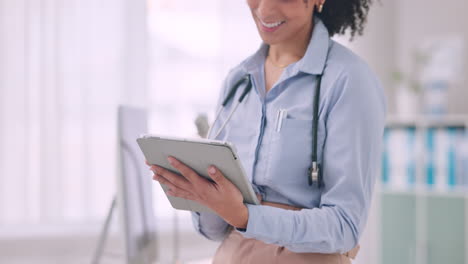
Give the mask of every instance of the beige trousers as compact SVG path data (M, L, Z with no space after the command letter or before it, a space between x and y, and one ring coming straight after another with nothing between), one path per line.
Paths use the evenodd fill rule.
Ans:
M213 259L213 264L280 264L284 263L291 264L351 264L351 258L354 259L359 250L359 246L344 254L299 253L293 252L281 246L271 244L267 244L259 240L246 238L239 232L233 229L218 248ZM272 206L293 210L301 210L298 208L291 207L287 205L262 202L262 204Z

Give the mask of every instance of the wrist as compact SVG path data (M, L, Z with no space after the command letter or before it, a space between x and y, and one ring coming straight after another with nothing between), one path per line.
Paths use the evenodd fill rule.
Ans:
M235 219L230 223L233 227L242 229L246 229L247 227L249 214L248 209L246 205L242 203L242 206L237 210L236 211Z

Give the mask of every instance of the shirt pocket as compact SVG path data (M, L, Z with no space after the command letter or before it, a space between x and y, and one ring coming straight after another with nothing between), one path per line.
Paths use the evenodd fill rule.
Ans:
M312 137L313 121L309 120L286 117L282 122L281 127L279 132L273 131L270 150L269 172L267 174L267 182L278 189L291 193L300 188L308 187L308 170L312 162L311 153L312 155ZM318 140L320 143L322 131L318 130ZM321 155L321 149L318 147L318 155Z

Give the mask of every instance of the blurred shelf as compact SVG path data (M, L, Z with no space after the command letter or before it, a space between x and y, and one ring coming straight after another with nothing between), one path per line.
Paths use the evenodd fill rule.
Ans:
M421 190L382 190L381 203L381 264L397 264L438 264L442 263L459 264L468 264L468 255L465 250L468 243L468 201L466 193L460 192Z
M445 127L464 128L468 127L468 115L446 115L438 117L424 116L425 115L415 116L402 117L391 115L393 116L388 116L386 123L388 127L403 127L401 128L410 127L435 127L433 128L441 127Z
M380 192L381 194L388 195L406 195L429 196L452 197L463 197L468 198L468 192L466 188L459 188L451 190L435 190L427 188L402 189L393 188L389 187L383 187Z

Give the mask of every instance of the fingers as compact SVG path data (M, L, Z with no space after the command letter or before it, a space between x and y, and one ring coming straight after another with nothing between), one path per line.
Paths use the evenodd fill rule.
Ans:
M190 200L197 201L196 197L193 195L187 192L180 192L176 190L171 189L166 192L166 193L171 196L182 198Z
M213 179L214 182L219 185L223 185L224 184L226 179L219 169L218 169L213 165L211 165L208 169L208 173L211 179Z
M160 181L158 175L163 176L164 180L168 181L173 185L185 190L190 190L192 187L191 183L185 179L185 178L170 171L162 167L156 165L152 165L150 169L154 172L155 176L154 175L153 179Z
M169 156L168 159L169 163L175 168L186 178L191 182L195 183L199 181L201 178L195 171L183 163L179 161L173 157Z
M162 176L158 175L155 175L154 178L158 180L161 183L165 185L169 188L166 192L168 195L178 197L187 199L191 200L195 200L196 196L191 193L183 189L178 187Z
M191 182L195 182L200 181L201 177L192 169L186 165L171 156L167 158L171 165L179 171L185 177ZM225 178L223 174L221 173L219 169L218 169L213 165L208 168L208 173L211 178L218 184L224 184L225 182Z
M150 164L146 159L145 161L146 165L151 166L153 165L151 164Z

